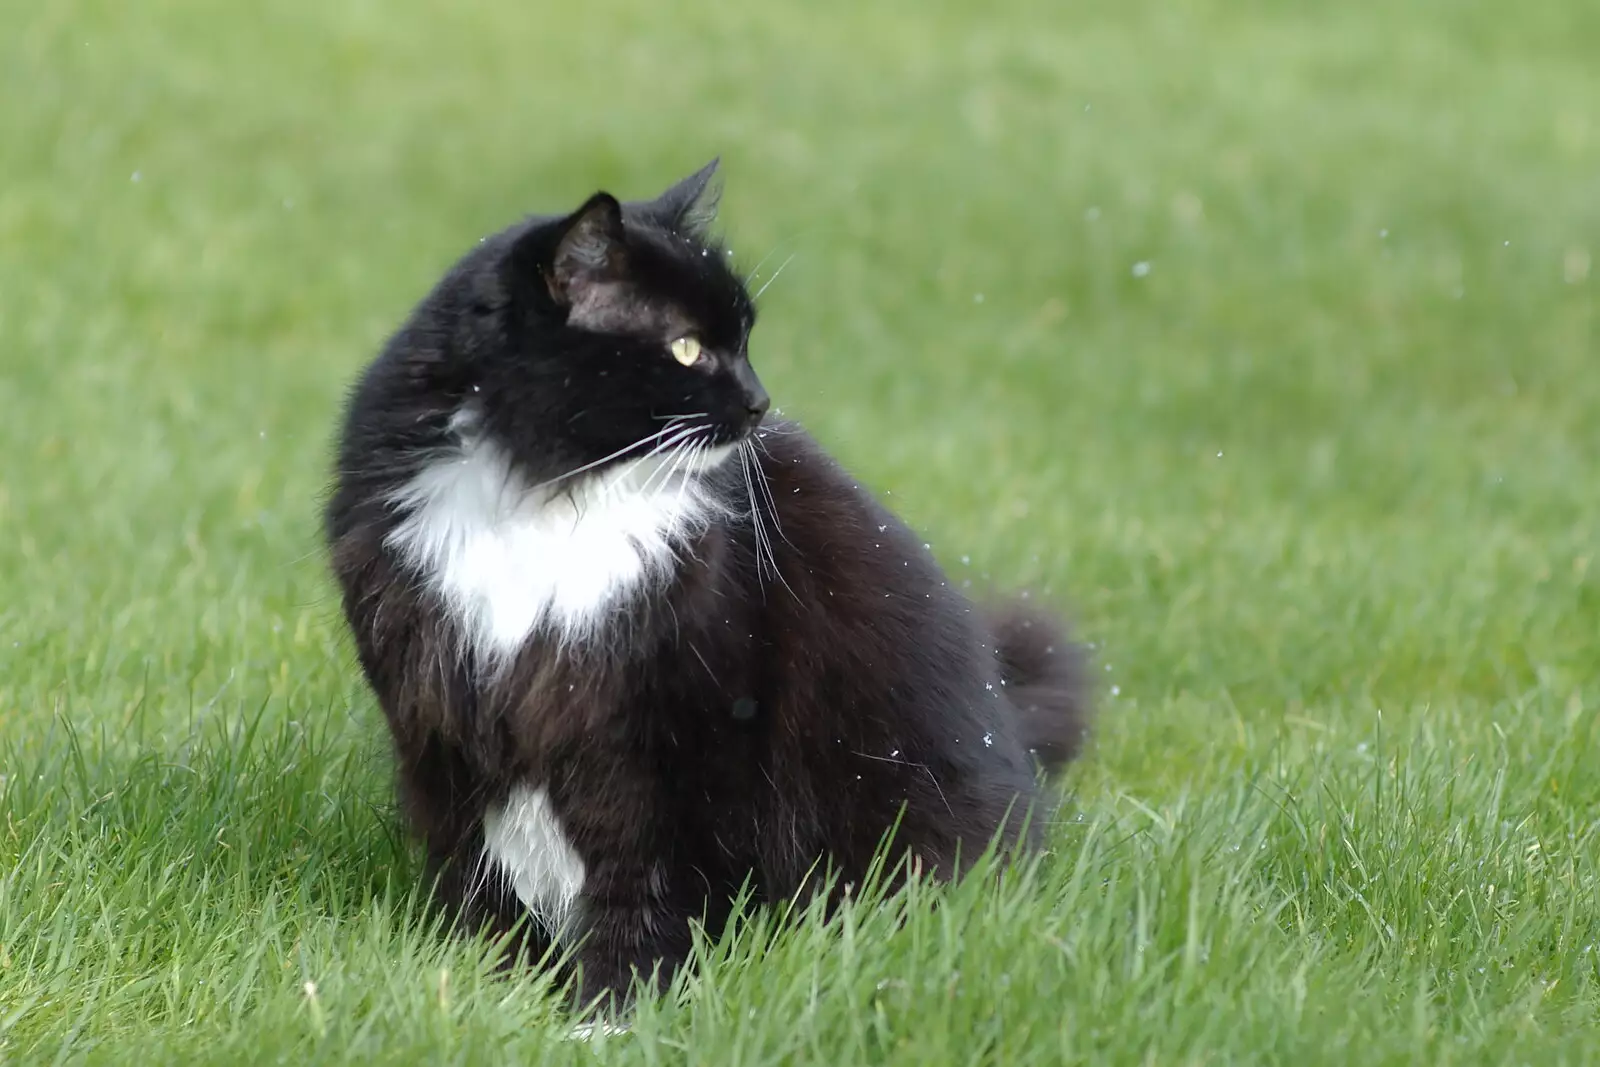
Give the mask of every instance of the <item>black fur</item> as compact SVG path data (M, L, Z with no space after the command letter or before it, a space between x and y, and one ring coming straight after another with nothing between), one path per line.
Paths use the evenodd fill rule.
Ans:
M1031 750L1051 769L1075 755L1086 730L1087 698L1080 651L1051 617L1009 608L986 617L953 588L920 540L794 424L760 424L767 403L745 351L755 309L725 253L703 234L712 165L650 203L622 205L601 193L569 217L532 219L484 241L448 273L370 367L351 397L325 529L361 664L393 731L403 809L434 865L441 899L473 925L507 930L523 909L496 879L477 879L484 811L520 782L544 784L586 871L578 952L585 993L625 992L632 972L669 974L687 955L692 918L716 931L747 878L759 900L791 898L824 859L846 880L862 878L887 829L903 814L896 841L927 871L949 877L997 835L1014 845L1029 808L1036 837L1042 801ZM730 510L696 537L675 573L618 607L603 639L562 649L535 633L505 669L492 675L475 662L443 606L384 544L399 518L388 495L454 446L451 417L469 402L528 484L544 482L657 433L665 416L699 412L705 441L752 441L768 491L746 482L739 457L702 476ZM709 365L684 368L666 353L667 341L687 330L704 341ZM758 507L771 543L770 558L759 558L750 510Z

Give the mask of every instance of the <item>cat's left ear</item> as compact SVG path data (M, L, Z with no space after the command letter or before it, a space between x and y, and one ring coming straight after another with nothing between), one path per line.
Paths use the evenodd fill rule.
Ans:
M701 237L715 219L721 192L720 184L714 181L721 159L715 158L688 177L676 183L653 201L651 206L653 214L671 230Z
M559 304L569 306L582 302L585 294L596 284L617 280L625 271L626 249L621 206L609 193L598 192L565 221L544 273L551 297Z

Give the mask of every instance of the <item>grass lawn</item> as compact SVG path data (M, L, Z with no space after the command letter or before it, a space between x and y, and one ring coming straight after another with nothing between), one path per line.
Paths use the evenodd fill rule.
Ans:
M1574 1063L1600 1060L1600 10L1594 3L945 0L755 4L591 0L587 4L0 0L0 1062L585 1064ZM706 952L700 980L642 1008L633 1034L577 1044L538 979L493 977L485 946L441 937L417 901L419 866L392 813L386 733L357 672L320 555L316 519L342 389L425 288L471 240L528 210L573 206L596 187L647 195L720 151L726 167L725 229L741 262L790 265L765 296L754 359L775 397L922 530L958 578L1028 587L1073 607L1106 683L1098 744L1073 772L1050 854L1003 879L860 904L834 923L760 915Z

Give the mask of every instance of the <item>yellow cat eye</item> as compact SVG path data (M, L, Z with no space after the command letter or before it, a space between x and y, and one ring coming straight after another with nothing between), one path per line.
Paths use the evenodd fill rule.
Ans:
M681 364L685 366L691 366L703 359L703 352L702 347L698 341L691 337L681 337L671 342L669 348L674 358Z

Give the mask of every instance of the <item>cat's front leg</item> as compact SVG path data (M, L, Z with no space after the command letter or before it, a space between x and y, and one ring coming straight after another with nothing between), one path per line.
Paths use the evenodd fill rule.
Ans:
M672 899L669 873L663 863L616 862L594 870L581 905L582 931L575 956L581 970L574 997L582 1008L593 1006L604 1016L622 1012L630 1001L636 976L647 994L665 989L689 955L693 937L688 913Z

